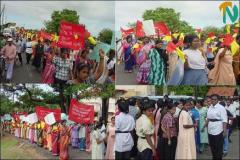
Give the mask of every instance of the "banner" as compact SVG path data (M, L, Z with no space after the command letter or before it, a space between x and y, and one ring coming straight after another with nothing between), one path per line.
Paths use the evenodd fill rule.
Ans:
M81 103L74 99L72 99L70 103L69 116L69 120L71 120L78 123L83 124L89 124L93 123L94 119L94 106L92 105L87 105L83 103Z
M32 124L38 122L37 114L36 113L32 113L33 114L29 114L27 117L28 121L28 123Z
M156 34L154 26L153 20L145 20L147 21L143 21L143 28L146 36L152 36Z
M61 109L50 109L45 107L37 106L36 105L35 111L39 120L44 120L44 117L48 114L52 112L54 113L55 118L57 122L61 121Z
M84 41L85 35L85 26L77 24L73 24L68 22L62 21L60 25L60 29L59 36L58 46L62 48L67 48L75 50L83 49L85 46L85 39Z
M57 122L56 121L56 120L53 112L48 114L44 117L44 121L47 123L45 124L52 125Z
M97 44L94 48L93 50L88 56L90 60L96 60L98 62L100 61L99 52L100 49L102 49L106 55L107 53L108 55L109 50L110 52L111 47L110 45L102 42L97 42Z
M39 37L44 38L42 39L52 40L53 38L53 36L49 33L46 32L42 30L39 32Z

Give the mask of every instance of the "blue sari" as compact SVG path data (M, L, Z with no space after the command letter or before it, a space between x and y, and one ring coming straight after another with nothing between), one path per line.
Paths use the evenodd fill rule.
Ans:
M125 48L124 55L125 67L125 71L129 71L133 70L133 67L135 63L135 61L134 57L131 53L131 46L127 46L129 47Z

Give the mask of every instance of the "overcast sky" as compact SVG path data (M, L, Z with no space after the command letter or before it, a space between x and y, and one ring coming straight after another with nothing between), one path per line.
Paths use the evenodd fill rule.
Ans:
M128 21L129 22L136 22L136 20L142 20L142 16L145 10L150 9L154 9L158 7L171 8L175 9L176 12L180 12L181 16L181 19L186 21L192 26L196 28L198 27L202 28L211 25L218 27L222 27L224 24L223 25L222 15L219 9L219 5L223 2L219 1L116 1L115 7L116 9L115 17L116 21L115 26L117 31L121 28L119 27L127 28ZM234 0L233 4L238 4L239 2Z
M85 24L90 33L96 36L103 28L107 28L114 29L114 16L115 12L114 7L114 1L3 1L1 5L5 4L6 10L5 14L8 22L16 22L18 26L24 26L27 28L40 29L44 27L43 20L50 20L51 16L51 13L55 10L69 9L76 10L80 16L80 23Z

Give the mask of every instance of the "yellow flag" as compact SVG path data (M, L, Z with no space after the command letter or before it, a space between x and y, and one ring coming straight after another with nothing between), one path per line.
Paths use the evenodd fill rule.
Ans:
M240 52L238 43L234 40L231 44L230 46L231 48L232 56L236 55L234 54L239 54L239 52Z
M240 23L238 23L240 22L236 23L235 27L240 27Z
M207 44L209 44L210 43L212 39L211 38L207 38L205 42Z
M45 122L43 121L41 121L41 128L42 130L45 126Z
M228 26L227 24L226 29L227 34L230 34L231 31L230 30L231 28L229 24Z
M133 46L134 50L135 48L139 48L139 44L137 43Z
M214 52L219 48L217 47L213 47L212 50L212 52Z
M96 45L97 42L96 42L92 36L91 35L88 39L91 44Z
M184 33L181 33L179 39L180 41L182 39L183 41L184 37Z
M162 39L167 42L171 41L172 37L171 39L171 36L166 36Z
M178 48L176 48L176 52L179 57L182 61L184 64L185 62L185 54Z
M180 33L175 33L171 35L176 39L178 38L179 34Z

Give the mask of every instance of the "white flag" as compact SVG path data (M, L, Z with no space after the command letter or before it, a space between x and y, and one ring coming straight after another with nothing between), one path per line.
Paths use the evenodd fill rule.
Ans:
M52 113L50 113L44 117L45 122L49 125L54 125L52 124L56 123L55 116L54 118L54 113L50 112Z
M27 117L28 119L28 123L32 124L38 122L38 119L36 113L31 113L33 114L29 114Z
M154 26L153 20L145 20L147 21L143 21L142 25L143 23L143 28L146 36L152 36L156 34Z

